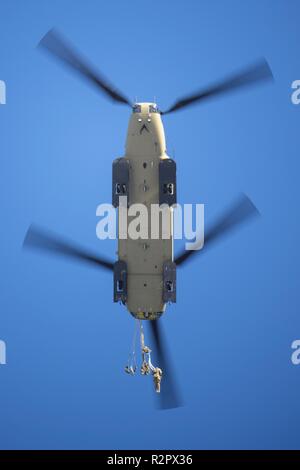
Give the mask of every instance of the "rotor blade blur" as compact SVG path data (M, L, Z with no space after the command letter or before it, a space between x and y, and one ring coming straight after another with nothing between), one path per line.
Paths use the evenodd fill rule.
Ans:
M182 406L182 401L180 396L179 389L176 383L174 372L168 352L165 336L163 332L162 324L161 320L149 320L150 327L154 343L154 352L157 358L156 362L156 366L162 369L162 373L161 390L159 394L157 394L158 405L160 409L165 409L176 408Z
M130 101L122 94L99 73L94 70L92 66L87 63L75 50L72 46L67 43L56 31L52 29L40 41L39 46L54 56L75 71L94 85L113 101L131 106Z
M240 88L257 84L259 82L273 79L273 75L269 65L265 59L263 59L250 67L230 76L222 81L215 83L212 85L197 92L182 98L174 103L174 105L161 114L167 114L197 103L206 99L215 97L219 95L235 91Z
M200 254L206 251L206 249L223 236L229 233L254 217L260 215L258 210L250 199L243 193L234 204L226 211L223 214L205 233L203 249L197 250L183 250L181 254L175 258L175 263L179 266L194 255ZM202 244L203 240L201 240L200 247Z
M25 248L43 251L69 258L79 262L82 262L113 271L113 263L103 258L89 252L74 244L46 231L30 225L23 243L23 247Z

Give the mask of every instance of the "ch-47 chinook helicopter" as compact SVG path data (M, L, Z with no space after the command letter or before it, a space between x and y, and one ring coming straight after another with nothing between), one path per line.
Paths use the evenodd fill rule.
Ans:
M172 207L176 202L176 163L166 154L166 144L162 116L172 113L189 106L256 83L272 79L272 73L266 61L262 60L244 70L225 79L177 101L165 111L161 111L155 102L132 103L91 66L55 31L51 29L41 41L40 46L88 81L111 100L131 108L125 155L113 161L112 204L118 209L121 196L126 196L129 208L132 204L141 203L149 208L153 204L165 204L169 210L167 214L171 237L165 239L161 236L157 239L135 239L118 237L118 260L114 262L92 253L74 244L35 226L30 227L24 241L25 247L45 250L91 264L112 272L114 280L114 301L123 303L140 324L142 320L148 320L157 354L159 367L154 367L151 362L150 351L144 343L144 334L141 326L142 367L140 372L153 374L156 390L160 392L160 382L162 378L162 387L159 395L161 408L168 408L180 406L180 399L171 368L159 320L168 303L176 301L176 267L182 267L189 260L203 252L221 236L227 233L258 213L256 208L247 196L243 195L206 231L204 249L185 251L173 257L173 240ZM126 372L135 372L131 365Z

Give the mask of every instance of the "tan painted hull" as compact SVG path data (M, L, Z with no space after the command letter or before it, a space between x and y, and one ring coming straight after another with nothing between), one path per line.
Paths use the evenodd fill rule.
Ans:
M142 112L132 114L129 125L127 138L125 158L129 161L129 205L143 203L148 209L148 238L134 240L129 237L118 240L118 259L126 262L128 271L127 284L127 308L135 316L141 319L150 318L155 318L164 311L165 307L163 300L163 262L173 260L173 218L172 209L168 208L167 218L171 235L169 239L162 239L161 233L158 239L151 239L151 204L159 204L159 163L161 159L167 158L164 131L160 113L149 113L149 103L141 104Z

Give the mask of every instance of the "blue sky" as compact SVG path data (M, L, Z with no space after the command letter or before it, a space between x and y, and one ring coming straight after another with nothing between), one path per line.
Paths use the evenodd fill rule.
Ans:
M300 108L291 103L291 82L300 78L299 39L299 2L293 0L233 1L122 1L70 0L34 1L1 0L0 5L0 78L7 84L7 105L0 106L1 148L0 192L1 234L0 339L7 343L7 366L0 366L0 447L4 449L53 448L202 448L298 448L300 366L291 365L291 341L300 338L299 299L299 169L298 141ZM275 85L265 85L181 111L164 119L169 154L176 158L178 173L178 198L181 203L204 203L207 224L242 191L250 196L263 216L226 239L178 272L178 303L169 308L163 320L185 401L183 408L160 412L155 409L151 379L127 376L124 372L133 332L133 320L124 308L112 303L112 278L106 273L51 258L22 253L21 246L28 225L34 221L113 258L116 248L114 241L98 241L95 235L97 204L111 201L111 160L123 154L129 110L111 103L36 49L37 42L53 25L59 29L131 99L156 101L163 109L176 99L265 55L275 75Z

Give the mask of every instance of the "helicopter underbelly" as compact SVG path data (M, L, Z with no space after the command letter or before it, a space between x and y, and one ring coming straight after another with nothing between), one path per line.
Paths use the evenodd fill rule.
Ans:
M151 217L151 205L159 203L159 163L161 159L155 155L140 159L125 157L129 162L129 204L132 209L132 204L143 204L147 209L148 213L146 227L148 224L148 234L147 238L132 239L129 232L131 222L137 216L128 216L128 224L127 239L118 239L118 259L127 263L127 309L135 316L140 319L155 318L166 309L163 299L163 269L164 263L173 260L173 216L171 207L164 208L165 229L170 233L169 238L163 239L162 234L162 224L161 222L157 240L151 237L151 230L154 225L154 221Z

